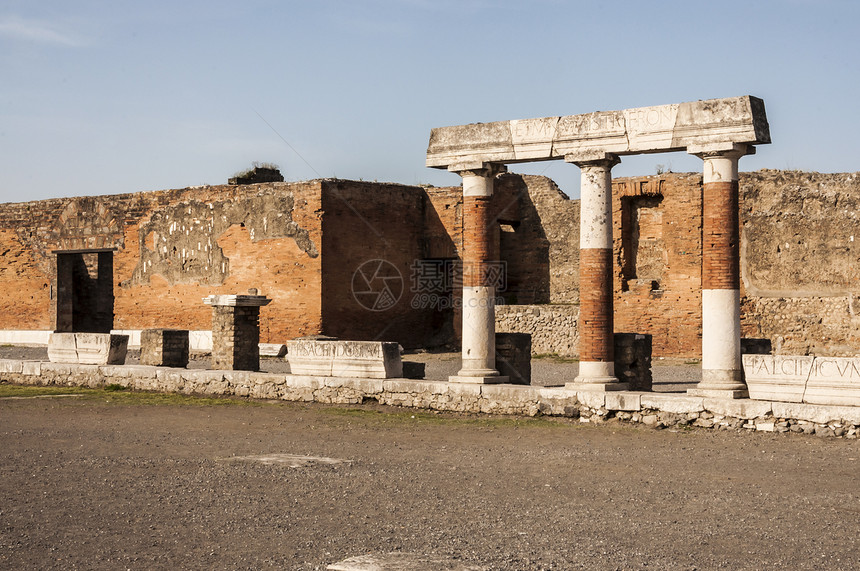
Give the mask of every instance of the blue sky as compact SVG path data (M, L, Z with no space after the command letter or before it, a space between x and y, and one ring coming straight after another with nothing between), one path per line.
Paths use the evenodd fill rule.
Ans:
M72 195L109 194L222 183L254 161L277 163L288 180L330 177L443 185L460 184L456 175L423 167L431 127L466 123L582 113L749 94L764 98L774 143L741 160L741 171L768 168L846 172L860 171L858 95L860 91L860 3L852 0L640 1L603 2L451 0L352 0L216 2L0 0L0 201L21 201ZM654 174L658 164L677 172L701 169L699 159L678 153L627 158L612 171L615 176ZM572 196L578 196L579 169L561 162L513 165L511 171L547 174Z

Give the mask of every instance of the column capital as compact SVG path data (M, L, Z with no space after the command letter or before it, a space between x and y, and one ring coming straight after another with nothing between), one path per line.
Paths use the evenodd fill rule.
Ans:
M590 152L564 155L565 162L571 163L581 168L588 167L601 167L610 169L621 162L620 157L616 154L599 151L596 152L592 151Z
M464 178L472 176L491 178L503 173L507 172L507 165L500 163L492 163L477 162L473 163L463 163L451 165L448 168L449 172L453 172Z
M734 159L738 159L743 156L755 154L756 148L752 145L733 143L714 143L710 144L698 145L687 147L687 153L697 156L702 159L723 157Z

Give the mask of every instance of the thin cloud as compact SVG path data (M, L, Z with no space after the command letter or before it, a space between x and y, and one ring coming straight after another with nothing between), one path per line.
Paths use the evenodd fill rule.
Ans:
M25 19L15 16L0 16L0 37L6 37L14 40L45 44L61 45L72 47L79 47L86 43L83 39L74 35L60 30L55 26L45 22Z

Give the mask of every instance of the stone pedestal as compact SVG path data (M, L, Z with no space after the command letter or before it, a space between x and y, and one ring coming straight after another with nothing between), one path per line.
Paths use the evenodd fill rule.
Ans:
M496 365L500 374L509 378L510 384L522 384L527 385L531 383L531 334L525 333L495 333Z
M394 342L320 340L296 339L288 342L287 359L290 364L291 374L296 375L346 377L388 379L403 377L403 367L400 354L400 345Z
M203 299L207 305L211 305L213 310L212 327L212 357L211 368L218 370L244 370L255 371L259 370L259 321L260 307L269 304L271 300L259 295L213 295Z
M72 333L56 332L51 334L48 345L48 357L51 362L65 363L109 365L121 365L125 363L129 337L125 335L120 335L97 333Z
M652 391L653 383L651 364L652 360L652 336L647 334L625 333L614 333L615 373L621 382L628 384L631 390L640 391Z
M140 332L140 364L143 365L185 368L189 361L189 330L161 329L147 329Z

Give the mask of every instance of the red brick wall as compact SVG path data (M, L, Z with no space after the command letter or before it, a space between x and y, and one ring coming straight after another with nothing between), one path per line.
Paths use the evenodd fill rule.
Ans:
M246 293L252 287L275 300L261 311L261 340L274 341L320 332L321 221L320 182L304 183L277 183L243 186L216 186L110 196L57 199L30 203L0 205L0 242L5 252L0 260L0 283L16 284L0 293L0 305L6 329L54 329L55 310L50 291L56 291L56 249L91 248L114 248L114 329L169 327L206 330L211 327L211 309L201 301L208 294Z
M14 227L0 228L0 306L0 313L3 317L3 329L54 329L50 309L51 303L52 279L50 266L39 253L33 251L26 243L20 232Z
M432 309L413 306L414 293L411 289L412 264L426 258L427 245L424 233L427 204L426 193L418 187L350 181L323 181L322 316L322 332L327 335L357 340L397 341L405 347L413 347L432 343L436 328L443 325L434 322Z
M653 338L653 355L661 356L700 357L701 351L702 178L700 174L670 174L613 179L613 225L615 272L615 331L652 334ZM648 247L648 240L659 240L652 252L663 255L663 268L658 280L652 264L642 280L636 268L637 252ZM635 232L639 234L638 244L631 238ZM633 219L637 212L646 219ZM639 232L640 221L647 232ZM637 202L649 208L637 209ZM661 229L650 227L659 222Z

